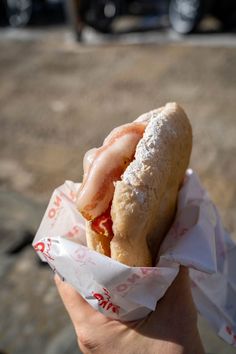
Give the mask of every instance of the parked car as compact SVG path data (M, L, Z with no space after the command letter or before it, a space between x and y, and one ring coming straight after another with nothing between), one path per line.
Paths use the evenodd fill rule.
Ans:
M190 33L195 31L203 17L207 14L213 15L221 21L224 27L233 27L236 23L236 0L171 0L169 7L169 17L171 26L178 32L184 34Z
M236 0L0 0L0 14L4 12L6 20L10 26L17 27L22 27L29 24L37 10L49 4L61 4L66 12L69 22L78 39L80 38L85 25L89 25L99 31L104 32L111 32L113 21L117 18L125 15L144 16L156 16L168 15L170 24L175 31L184 34L190 33L195 31L204 15L211 14L215 16L222 22L225 27L229 28L236 25Z
M1 20L6 22L9 25L13 27L22 27L26 26L31 22L34 15L45 7L50 4L54 5L63 3L63 0L0 0L1 4L0 14L2 14Z
M112 24L115 18L126 15L143 16L164 15L168 15L170 23L174 30L180 33L185 34L194 32L205 14L212 14L222 21L222 23L228 27L236 24L236 0L67 0L69 17L79 39L84 25L88 25L102 32L110 32L112 29Z

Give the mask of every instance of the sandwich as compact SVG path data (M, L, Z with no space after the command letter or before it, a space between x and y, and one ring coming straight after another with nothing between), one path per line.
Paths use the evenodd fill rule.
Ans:
M116 128L107 136L101 147L90 150L84 156L84 174L83 181L77 196L77 208L86 220L86 230L87 246L96 251L115 260L132 267L138 266L151 267L156 263L159 247L175 218L178 193L182 183L189 163L192 146L192 130L188 117L182 108L177 103L168 103L163 107L151 111L142 115L134 121Z

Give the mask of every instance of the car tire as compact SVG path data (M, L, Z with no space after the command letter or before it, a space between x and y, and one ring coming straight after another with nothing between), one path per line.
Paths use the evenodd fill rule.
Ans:
M233 1L227 1L224 3L220 3L216 2L214 7L213 8L213 15L219 19L223 25L224 29L228 30L236 28L236 5L235 1L231 0Z
M186 34L191 33L195 31L202 18L204 14L204 0L171 0L169 7L169 17L170 23L173 29L177 32L181 34Z
M120 12L120 1L116 0L101 0L99 1L90 1L90 7L88 10L86 14L86 22L94 28L99 31L104 33L108 33L112 32L112 23L116 16L118 16Z
M13 27L23 27L29 24L31 20L32 16L33 8L33 1L31 0L5 0L6 6L6 13L9 25Z

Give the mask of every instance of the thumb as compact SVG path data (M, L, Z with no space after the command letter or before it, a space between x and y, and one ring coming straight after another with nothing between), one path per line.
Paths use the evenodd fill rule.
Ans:
M96 313L97 313L97 311L91 307L83 297L73 288L68 283L64 282L60 279L58 275L55 275L54 280L61 298L68 313L73 323L75 328L80 325L84 323Z

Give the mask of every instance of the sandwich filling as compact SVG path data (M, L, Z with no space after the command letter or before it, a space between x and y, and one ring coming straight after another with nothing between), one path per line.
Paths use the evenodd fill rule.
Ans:
M100 148L91 150L86 153L84 159L84 175L82 184L77 197L77 205L78 209L85 219L91 222L92 229L97 233L112 239L113 235L111 214L110 216L112 199L114 194L115 186L115 182L120 180L128 165L133 161L137 145L143 136L147 123L134 121L133 123L126 124L114 129L107 137Z

